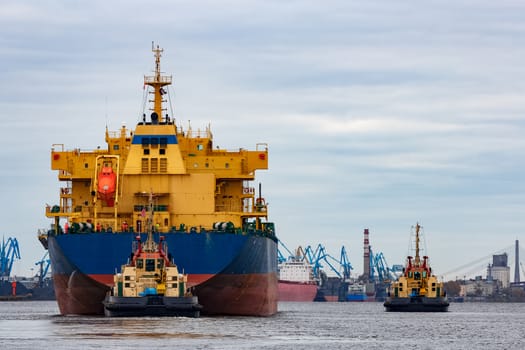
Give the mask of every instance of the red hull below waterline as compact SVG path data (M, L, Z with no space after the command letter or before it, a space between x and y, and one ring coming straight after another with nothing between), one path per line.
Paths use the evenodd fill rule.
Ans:
M277 312L278 289L271 286L277 286L276 275L272 273L268 274L226 275L217 275L194 287L193 293L198 297L199 302L203 307L202 314L211 315L271 316ZM104 308L102 302L110 288L106 285L100 283L81 273L75 273L70 276L55 274L53 276L55 291L60 313L64 315L104 315Z

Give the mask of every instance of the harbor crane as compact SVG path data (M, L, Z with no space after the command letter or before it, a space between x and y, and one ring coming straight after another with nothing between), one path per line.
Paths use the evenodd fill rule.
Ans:
M50 260L48 256L48 252L46 250L46 252L40 261L38 261L34 264L39 266L38 279L38 284L41 288L43 286L43 282L45 278L48 273L50 265Z
M382 283L386 282L387 283L396 279L396 277L392 269L390 269L382 252L376 254L372 252L372 248L370 245L370 281Z
M351 271L353 268L348 258L346 250L343 245L340 252L340 258L338 260L328 253L323 245L319 244L318 245L315 250L310 246L307 247L305 251L305 255L309 261L313 264L314 275L316 278L320 278L321 272L321 268L324 268L323 263L325 263L333 273L335 273L340 279L344 280L348 280L350 277Z
M283 240L278 240L279 245L288 253L288 257L285 257L280 249L278 247L278 263L282 263L287 261L289 259L287 258L295 255L287 248L287 246L281 241Z
M10 279L9 278L14 260L16 259L20 259L20 254L18 242L15 238L10 237L6 242L4 237L0 251L0 280L6 281Z

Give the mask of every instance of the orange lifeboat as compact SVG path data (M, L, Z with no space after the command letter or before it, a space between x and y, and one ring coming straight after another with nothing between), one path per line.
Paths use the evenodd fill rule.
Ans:
M98 198L104 201L106 205L110 207L114 206L115 195L116 189L116 175L112 168L108 166L104 166L101 171L98 175Z

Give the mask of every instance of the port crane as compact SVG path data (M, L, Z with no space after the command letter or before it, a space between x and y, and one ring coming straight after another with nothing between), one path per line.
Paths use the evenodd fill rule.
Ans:
M18 242L15 238L10 237L6 242L4 237L0 251L0 280L5 280L6 282L9 278L14 260L16 259L20 259L20 254Z
M327 265L331 271L335 273L337 276L343 280L348 280L350 277L351 271L353 268L348 258L346 250L343 245L340 252L340 258L338 260L328 253L323 245L318 244L315 250L310 246L307 246L305 253L306 258L312 263L314 276L316 278L321 278L321 268L323 268L323 262ZM338 264L339 268L333 266Z
M46 250L46 252L40 261L38 261L34 264L39 266L38 279L38 283L41 288L43 286L43 282L45 278L48 273L50 265L50 260L48 256L48 252Z
M372 251L372 247L370 245L370 281L375 282L384 283L388 283L396 279L396 277L392 269L390 269L382 252L376 254Z
M289 259L283 255L282 251L278 248L278 263L283 263L287 261ZM278 240L279 245L288 253L288 257L294 256L294 255L281 240Z

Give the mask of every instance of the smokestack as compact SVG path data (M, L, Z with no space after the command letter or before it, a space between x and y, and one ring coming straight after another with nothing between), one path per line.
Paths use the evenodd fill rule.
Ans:
M370 277L370 256L369 235L369 231L368 229L364 229L364 241L363 272L363 276L365 280L365 281L369 281Z
M514 282L516 283L520 283L520 278L519 261L519 240L516 240L515 243L515 271Z

